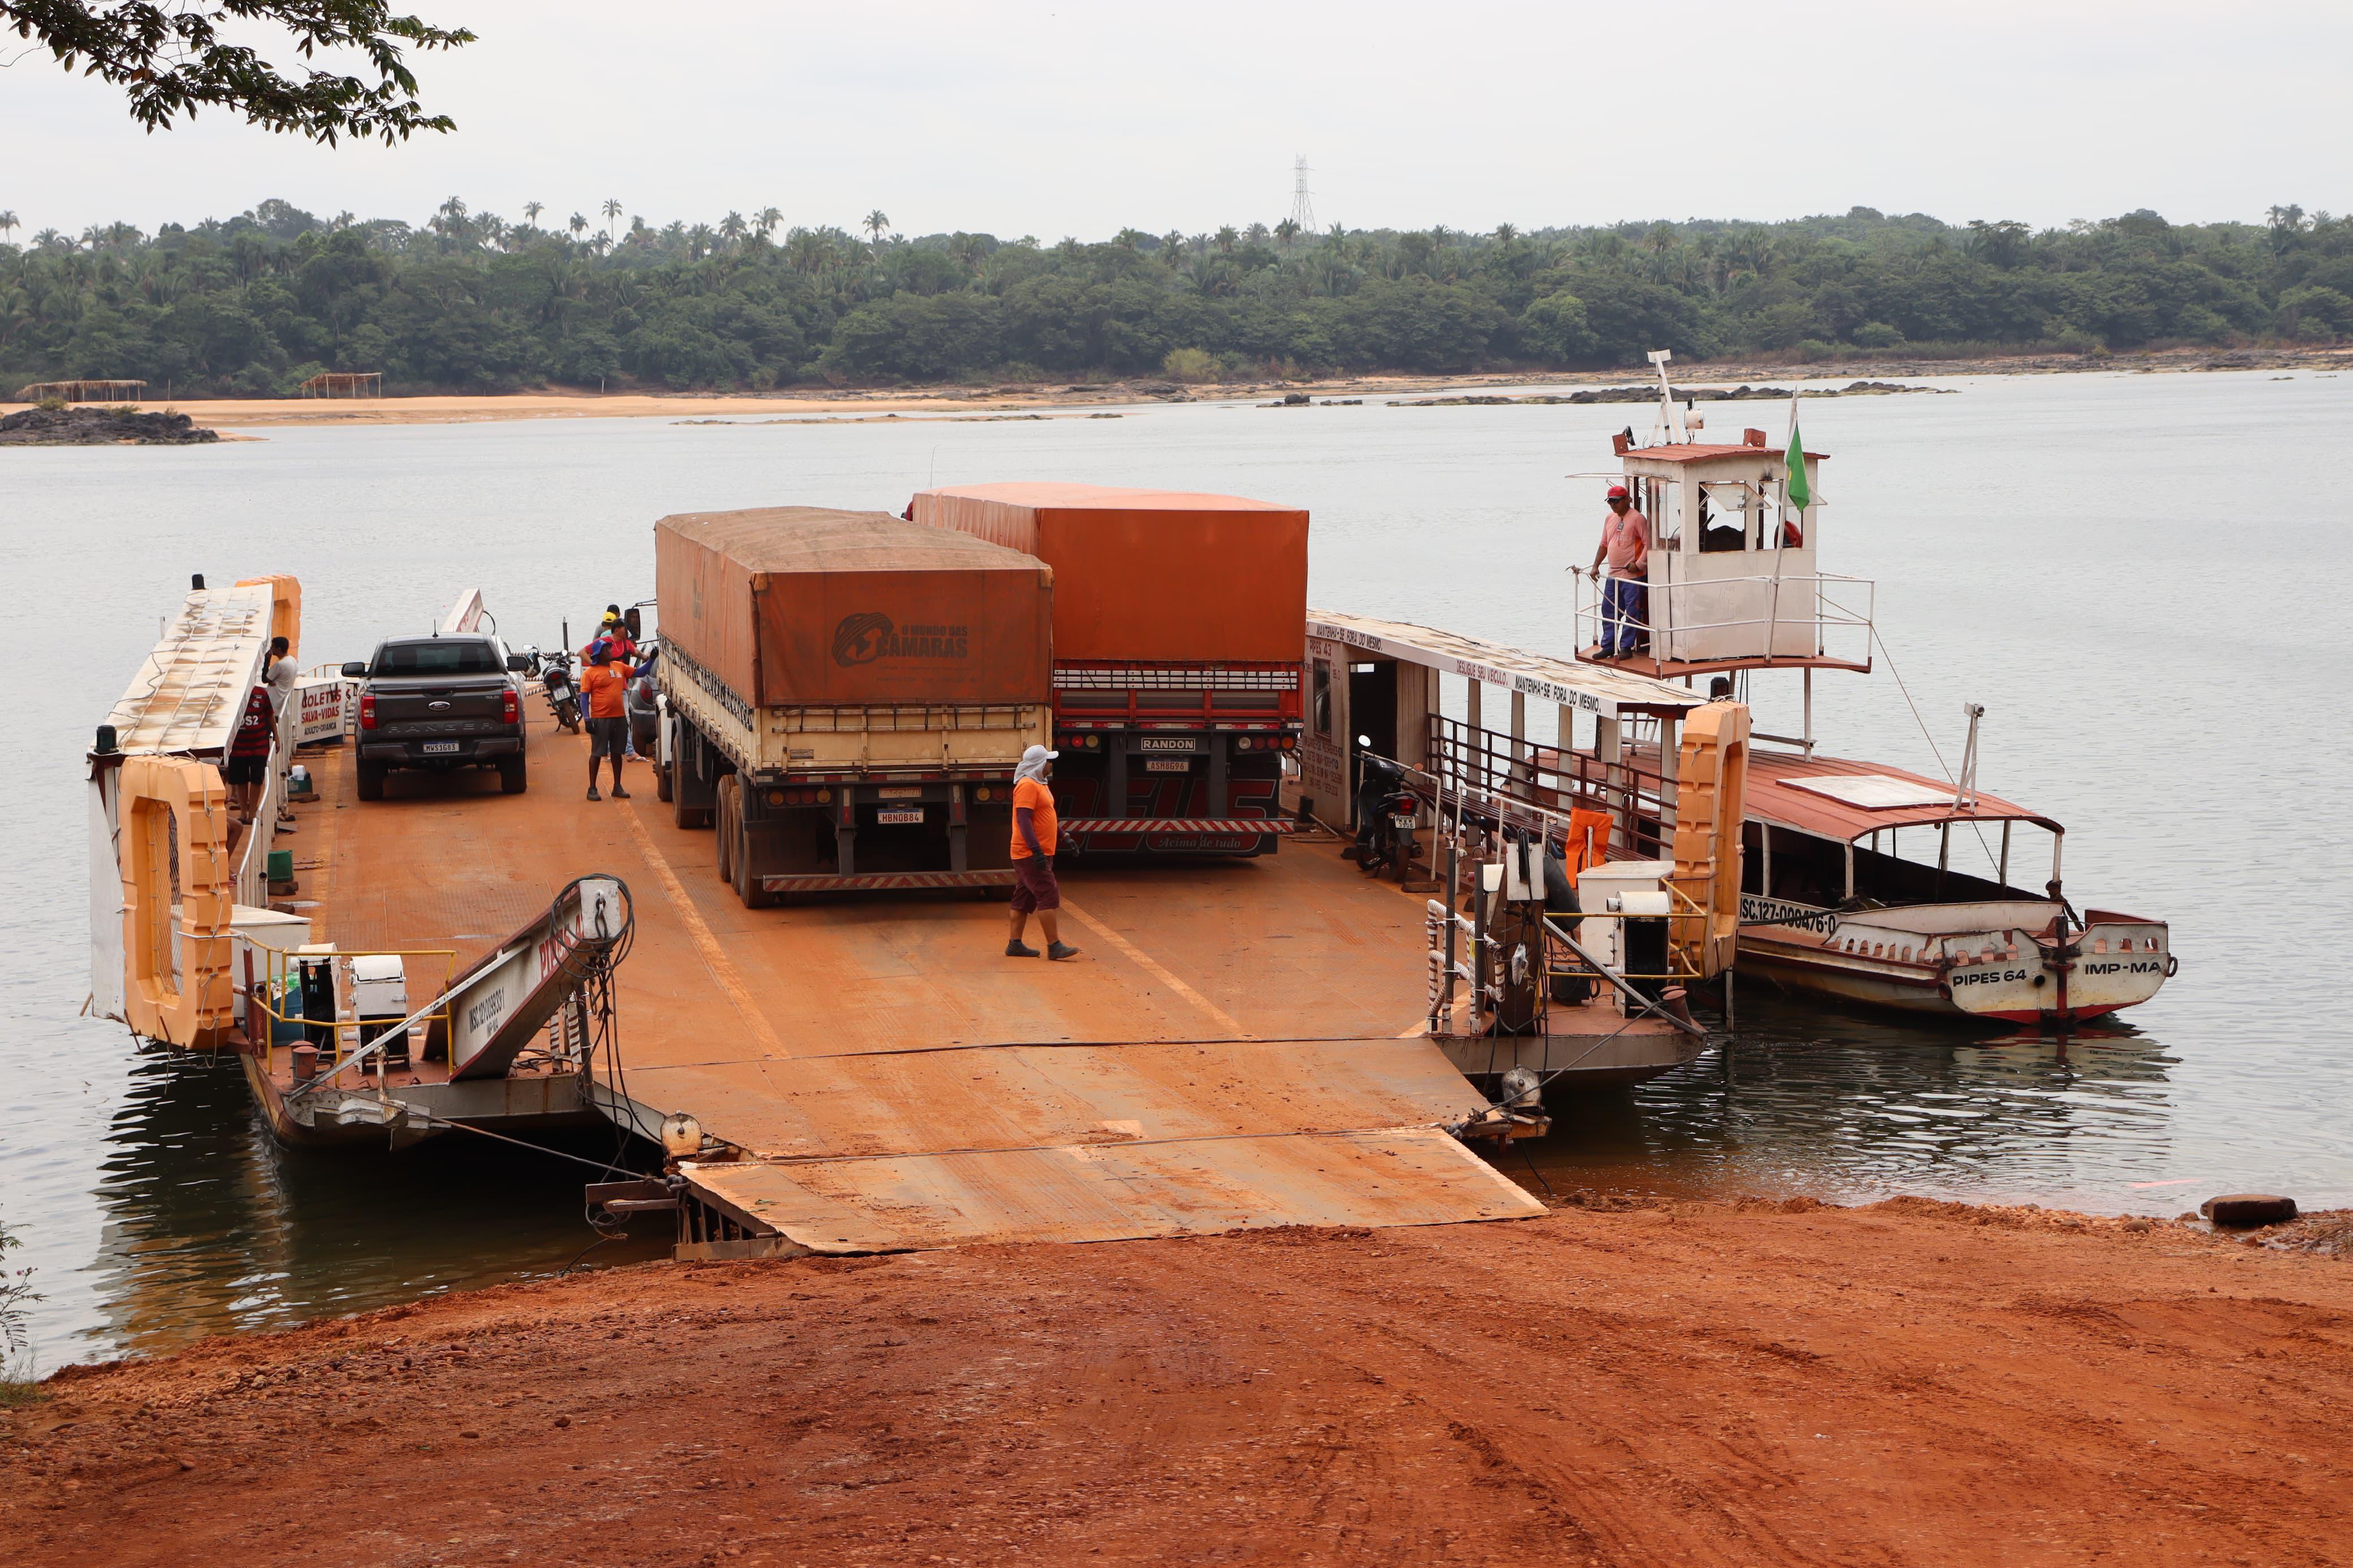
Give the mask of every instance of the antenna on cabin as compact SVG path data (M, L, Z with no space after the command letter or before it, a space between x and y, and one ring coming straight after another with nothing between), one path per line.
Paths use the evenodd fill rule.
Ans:
M1646 356L1656 371L1659 380L1661 397L1660 424L1668 440L1676 444L1685 444L1689 438L1683 408L1675 400L1666 366L1672 357L1671 350L1650 351Z
M1298 154L1294 162L1294 197L1290 216L1302 236L1311 234L1317 228L1308 182L1310 168L1303 154Z
M1964 810L1974 809L1977 804L1976 785L1978 768L1979 723L1986 710L1982 704L1965 703L1964 708L1968 722L1968 729L1957 784L1956 805Z

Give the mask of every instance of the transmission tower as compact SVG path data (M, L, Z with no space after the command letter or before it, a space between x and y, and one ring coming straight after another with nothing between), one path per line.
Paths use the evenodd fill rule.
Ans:
M1294 198L1290 216L1302 235L1314 234L1316 226L1308 182L1309 167L1304 155L1301 154L1294 159Z

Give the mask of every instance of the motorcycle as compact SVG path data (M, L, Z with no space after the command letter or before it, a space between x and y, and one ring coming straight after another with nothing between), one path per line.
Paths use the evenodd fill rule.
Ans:
M1392 870L1400 884L1406 879L1413 857L1421 800L1410 787L1403 765L1369 753L1369 737L1358 737L1362 770L1356 801L1358 869L1368 876Z
M581 727L582 715L576 684L571 671L571 655L561 651L541 658L535 648L530 653L537 663L544 694L552 713L562 729L567 732L577 732Z

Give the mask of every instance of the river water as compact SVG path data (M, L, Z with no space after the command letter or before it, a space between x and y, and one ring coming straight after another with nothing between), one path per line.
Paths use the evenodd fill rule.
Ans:
M2073 1042L2005 1041L1746 999L1736 1048L1638 1090L1575 1106L1539 1157L1550 1181L1627 1190L1804 1192L1848 1201L1901 1192L2162 1214L2234 1188L2288 1191L2309 1206L2353 1205L2353 1067L2336 982L2352 900L2353 752L2326 687L2353 668L2353 626L2340 601L2353 559L2353 378L2254 374L1957 378L1952 395L1822 400L1806 405L1808 446L1824 451L1823 568L1872 578L1892 669L1818 679L1817 727L1833 752L1933 773L1958 753L1965 700L1987 705L1980 782L2068 824L2067 885L2075 900L2170 920L2182 973L2117 1031ZM1313 510L1312 602L1567 652L1567 563L1591 557L1600 486L1562 476L1611 467L1607 437L1644 407L1391 407L1377 397L1355 406L1151 405L1110 418L694 424L645 418L262 431L267 439L200 449L9 450L0 496L18 585L18 672L32 752L0 833L0 869L16 913L0 966L0 1213L45 1299L32 1311L41 1368L563 1267L586 1247L576 1166L449 1138L389 1160L290 1155L259 1129L233 1067L174 1059L78 1012L88 991L84 751L188 579L294 571L304 583L306 662L361 655L383 633L424 628L459 587L480 584L511 640L556 644L562 619L651 594L650 521L661 513L792 502L896 510L925 484L1043 478L1227 491L1303 503ZM1791 733L1799 723L1794 680L1756 689L1759 729ZM1710 408L1718 426L1783 427L1779 405ZM650 1235L597 1249L589 1262L658 1254Z

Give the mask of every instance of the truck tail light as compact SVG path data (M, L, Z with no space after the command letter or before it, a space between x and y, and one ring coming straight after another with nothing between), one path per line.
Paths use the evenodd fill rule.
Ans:
M373 693L363 692L360 700L359 721L362 731L377 729L376 698Z
M501 691L501 721L506 723L519 722L520 715L519 698L513 688L510 687Z

